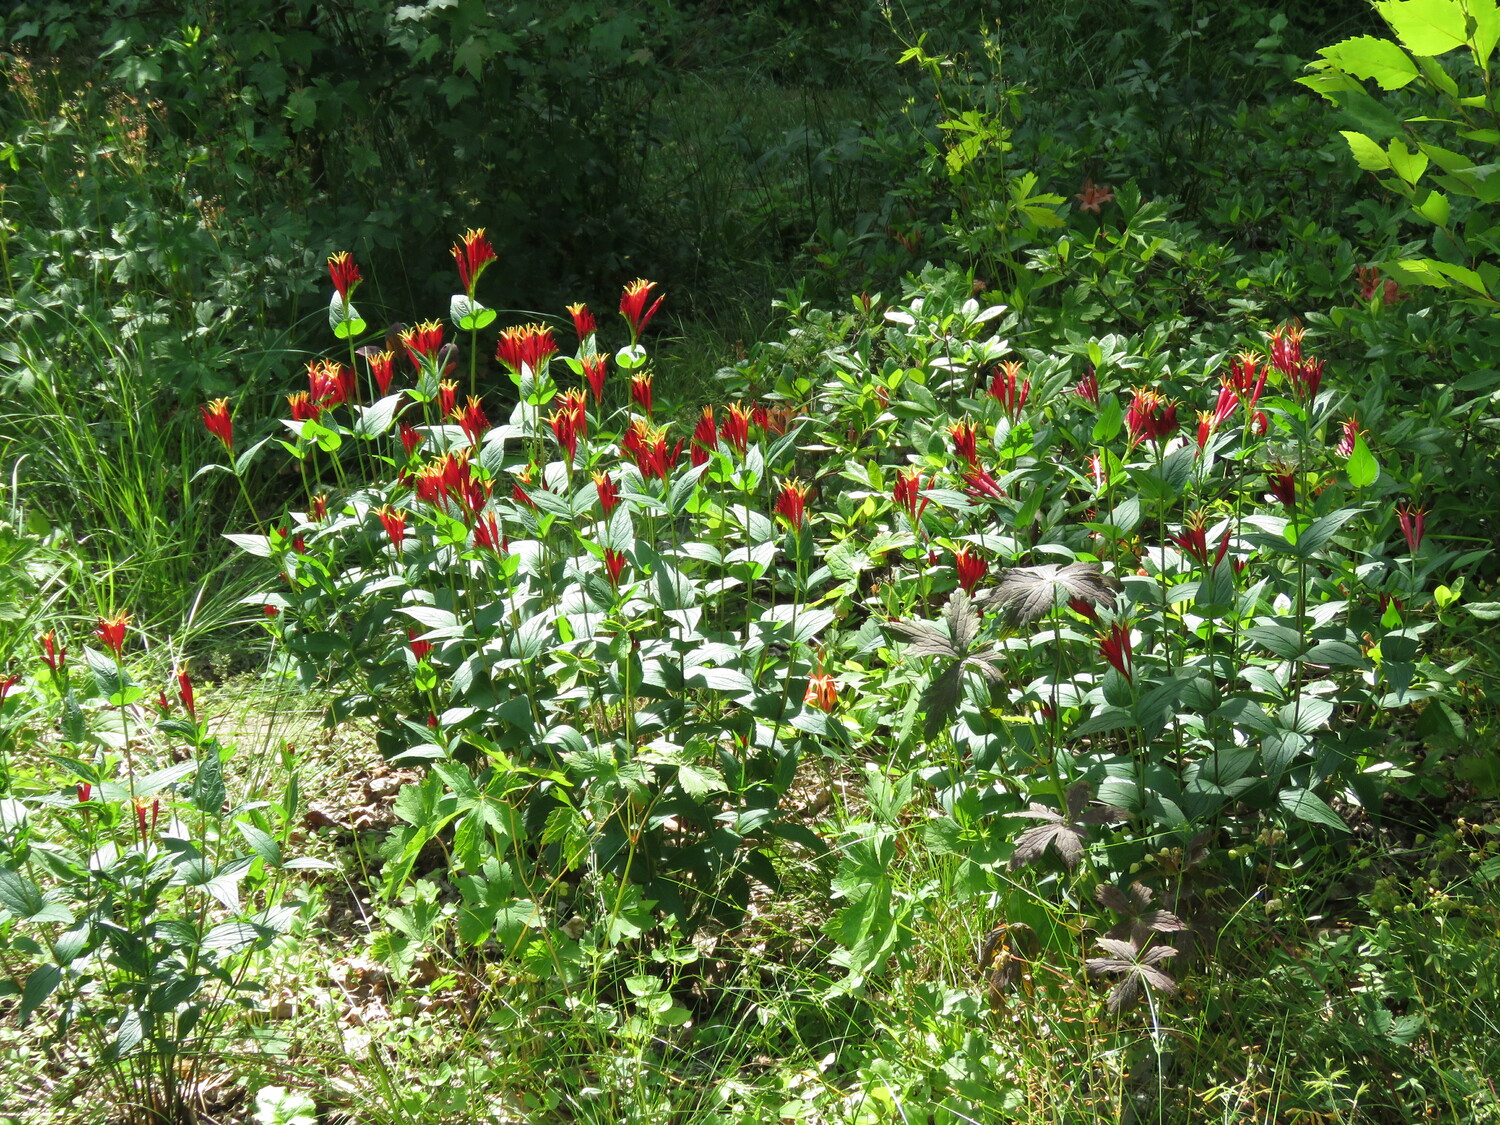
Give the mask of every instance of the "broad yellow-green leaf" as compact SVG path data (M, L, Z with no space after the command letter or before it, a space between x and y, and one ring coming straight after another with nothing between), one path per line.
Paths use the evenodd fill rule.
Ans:
M1362 133L1346 130L1340 130L1348 143L1355 160L1362 169L1369 171L1384 171L1390 168L1390 161L1385 151L1368 136Z
M1491 69L1492 57L1500 40L1500 7L1492 0L1469 0L1468 15L1474 22L1471 45L1476 61L1486 73Z
M1394 139L1389 144L1389 163L1392 170L1408 184L1415 184L1426 169L1429 162L1427 157L1419 152L1412 152L1400 140Z
M1378 462L1368 447L1362 435L1356 439L1346 467L1351 485L1357 488L1367 487L1375 483L1379 476L1379 467Z
M1414 204L1413 208L1417 214L1438 226L1443 226L1447 224L1450 213L1450 203L1446 195L1433 189L1419 204Z
M1463 8L1457 0L1377 0L1374 6L1406 48L1414 54L1434 56L1468 45Z
M1473 270L1466 267L1443 261L1433 261L1432 264L1436 270L1467 288L1483 296L1490 295L1480 275Z
M1425 78L1440 91L1450 97L1457 97L1459 92L1458 85L1442 66L1438 60L1429 56L1422 56L1415 60Z
M1367 36L1359 36L1341 42L1319 52L1337 67L1361 79L1373 79L1384 90L1398 89L1417 79L1419 72L1417 66L1406 52L1390 40Z
M1338 102L1332 95L1361 88L1359 82L1351 76L1334 68L1327 61L1310 63L1308 68L1319 72L1306 77L1300 78L1296 81L1331 101Z

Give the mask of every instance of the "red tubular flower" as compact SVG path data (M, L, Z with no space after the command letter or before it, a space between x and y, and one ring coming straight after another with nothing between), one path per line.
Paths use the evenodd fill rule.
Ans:
M665 296L658 296L653 304L646 306L656 283L642 279L637 279L624 287L620 303L619 310L630 326L632 345L636 344L642 332L658 310Z
M494 512L488 512L474 524L474 543L476 547L487 550L498 556L504 554L508 549L508 538L503 535L501 526Z
M978 464L977 449L977 432L974 427L966 418L953 424L949 428L955 454L976 468Z
M176 673L176 678L178 686L178 697L189 716L196 719L196 713L194 689L188 671L185 666Z
M608 517L618 503L619 497L618 488L607 472L593 472L593 478L600 507L603 514Z
M1269 426L1269 421L1267 415L1261 411L1256 411L1253 416L1251 429L1253 433L1259 436L1263 436L1268 432Z
M710 405L705 405L691 435L689 446L690 461L694 467L706 464L717 445L717 432L713 409Z
M586 400L582 391L570 390L563 395L558 410L551 415L548 420L558 444L565 454L569 465L574 461L579 440L586 432Z
M1132 446L1143 440L1157 440L1175 433L1178 427L1177 406L1152 388L1138 387L1133 389L1133 398L1126 415L1126 423Z
M1201 510L1190 513L1185 521L1182 533L1173 536L1173 541L1179 548L1199 565L1205 568L1217 566L1227 551L1229 541L1230 529L1227 525L1211 561L1206 535L1207 517Z
M272 604L265 604L263 608L264 615L269 619L273 619L278 616L280 611L278 607Z
M1237 396L1248 413L1254 412L1265 383L1268 368L1261 366L1262 359L1257 353L1245 351L1238 354L1230 363L1229 381L1233 386Z
M470 395L462 412L454 411L458 419L460 426L471 445L477 445L486 431L490 428L490 424L481 407L479 399Z
M892 491L893 500L897 507L904 509L914 524L919 522L926 508L930 502L930 498L921 495L924 484L921 472L914 468L903 473L897 472Z
M824 672L820 660L815 666L813 673L809 676L808 685L804 695L804 703L831 714L837 706L837 686L832 676Z
M407 630L408 645L413 655L417 661L425 660L434 648L431 642L419 639L422 630L410 626Z
M143 842L149 839L149 835L155 831L159 817L160 803L159 798L154 798L148 801L145 797L135 797L134 806L140 836ZM148 810L149 812L149 829L148 826Z
M652 392L653 378L650 373L635 375L631 377L630 390L632 401L641 407L648 418L652 416L653 397Z
M1397 512L1403 536L1412 555L1417 554L1424 538L1426 510L1415 507L1409 503L1404 503L1397 506Z
M536 504L526 489L533 483L533 466L528 466L518 474L512 490L512 497L515 501L532 510L536 510Z
M1304 358L1302 348L1304 331L1299 324L1278 326L1270 335L1271 363L1286 378L1299 402L1306 403L1315 398L1319 390L1325 366L1324 360Z
M13 674L0 681L0 707L3 707L4 701L10 690L20 679L19 674Z
M87 782L77 783L75 791L78 803L87 803L91 799L92 789L92 784Z
M321 403L314 401L308 391L300 391L287 395L287 400L293 419L297 421L317 420L320 416L323 408Z
M1232 415L1238 404L1239 397L1232 381L1228 378L1221 379L1220 389L1212 415L1214 423L1216 427L1224 422Z
M622 571L626 561L626 556L622 553L610 548L605 548L603 553L605 567L612 586L617 586Z
M404 541L406 534L406 525L407 513L403 510L394 510L387 504L378 509L376 513L398 557L402 554Z
M233 447L233 423L227 398L220 398L199 409L206 429L221 442L227 452L232 453Z
M394 352L388 350L366 351L365 356L372 379L382 397L388 394L394 373Z
M1030 378L1018 383L1022 364L1018 361L1009 361L1001 364L994 372L987 392L998 401L1009 419L1014 423L1028 400L1031 383Z
M805 517L805 502L810 489L809 485L797 479L792 479L784 482L781 487L775 509L776 514L780 515L794 531L802 529Z
M749 436L750 414L741 403L737 402L727 406L727 417L721 424L719 433L724 440L742 456L747 452Z
M1080 598L1071 598L1068 603L1069 607L1091 622L1098 623L1098 612L1093 602Z
M326 520L328 499L327 494L318 494L312 498L309 504L308 515L309 522L320 523Z
M328 258L328 267L331 280L341 299L347 304L353 291L363 278L349 251L340 251Z
M976 499L983 497L994 499L1003 499L1006 494L997 479L986 469L976 466L964 473L965 490L967 494Z
M1084 375L1075 386L1074 393L1096 407L1100 404L1100 391L1095 370L1091 365Z
M479 276L487 265L496 259L496 255L485 233L485 228L467 230L460 242L453 245L451 251L460 276L461 283L467 296L472 299Z
M512 372L518 374L524 369L530 370L534 375L539 375L558 350L552 328L539 323L524 324L503 329L497 343L496 358Z
M336 406L350 400L354 391L354 372L343 364L328 359L321 359L308 363L309 397L323 408Z
M455 381L443 379L438 384L438 404L440 417L446 419L453 416L457 407L457 397L458 385Z
M602 404L604 386L607 373L607 357L600 354L595 354L580 360L584 370L584 374L595 402Z
M94 633L102 643L116 655L117 659L121 655L127 627L131 619L129 614L121 612L110 618L100 618Z
M1284 462L1275 462L1268 474L1268 484L1271 495L1290 511L1296 507L1296 476L1295 467Z
M44 661L54 675L58 674L65 665L67 651L65 647L59 648L56 644L55 632L50 630L38 637L42 649Z
M1336 448L1336 452L1339 457L1346 460L1352 455L1357 442L1366 432L1359 429L1357 415L1352 415L1342 423L1342 431L1340 440Z
M596 324L594 316L584 303L567 305L567 310L571 316L580 345L596 332Z
M400 426L399 433L400 441L408 462L423 443L425 439L423 434L410 424L403 422Z
M438 355L443 345L443 327L440 322L430 320L418 323L414 328L404 329L399 333L399 338L407 353L409 359L415 369L420 371L425 363L436 364Z
M1101 655L1128 680L1132 679L1133 656L1129 622L1116 622L1111 625L1107 633L1100 635L1098 639Z
M1200 452L1205 448L1217 425L1213 411L1200 411L1198 414L1197 447Z
M983 579L987 572L987 564L980 554L971 552L967 546L960 546L955 553L955 567L959 584L964 591L969 592Z

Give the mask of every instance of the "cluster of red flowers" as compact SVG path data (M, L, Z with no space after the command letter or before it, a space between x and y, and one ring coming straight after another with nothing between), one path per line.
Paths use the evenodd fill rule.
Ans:
M558 350L552 328L539 323L508 327L501 331L496 350L495 357L513 373L520 373L524 368L535 374L541 373L550 359Z
M571 466L575 458L579 440L586 435L587 422L586 413L586 396L582 390L569 390L561 396L558 409L547 419L555 438Z
M472 516L480 512L492 494L493 482L475 475L470 460L471 450L466 448L453 452L446 452L416 472L414 490L417 498L443 511L448 511L451 504L456 504L462 512Z
M1144 387L1138 387L1133 389L1133 398L1126 414L1126 424L1132 445L1144 440L1154 441L1171 435L1178 429L1177 404L1167 399L1156 389Z
M1020 361L1010 361L1001 364L994 372L988 390L989 395L996 400L1012 423L1017 420L1029 397L1031 382L1029 378L1019 382L1021 367Z
M495 251L486 236L485 228L467 230L460 242L450 249L466 294L472 301L479 276L487 265L496 259Z
M653 427L647 420L635 418L622 439L621 445L625 455L632 459L643 476L647 478L666 479L675 465L682 450L683 443L680 439L674 446L669 446L666 429Z
M922 474L919 469L912 469L897 473L892 489L893 501L897 507L905 510L914 525L919 524L922 516L930 502L930 498L921 495L924 485Z
M1182 532L1173 536L1173 540L1183 552L1204 568L1211 569L1218 566L1227 553L1230 539L1230 527L1226 525L1210 562L1210 550L1207 540L1207 515L1201 511L1194 511L1188 515Z
M445 366L441 363L440 354L443 349L443 328L440 322L430 320L419 322L415 327L400 330L399 339L415 369L420 372L424 366L435 367Z
M656 283L642 279L637 279L625 286L621 299L619 309L629 325L632 347L637 343L642 332L661 306L664 295L657 296L655 302L647 305Z
M1318 393L1325 366L1325 361L1304 356L1302 349L1304 331L1299 324L1279 326L1270 335L1271 365L1286 378L1296 399L1304 404L1312 401Z
M783 518L793 531L800 531L805 521L805 504L811 488L807 483L795 478L782 482L775 508L776 514Z

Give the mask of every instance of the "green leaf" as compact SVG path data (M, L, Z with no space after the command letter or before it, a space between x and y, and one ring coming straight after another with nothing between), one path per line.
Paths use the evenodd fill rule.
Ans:
M202 948L231 952L249 947L262 938L273 936L270 931L249 923L239 922L226 922L213 927L203 936Z
M38 923L52 922L73 923L74 917L65 905L51 900L30 880L11 870L0 869L0 904L19 920Z
M1406 52L1390 40L1369 36L1360 36L1346 40L1318 52L1340 69L1361 79L1372 79L1384 90L1400 89L1420 76L1418 68Z
M28 976L22 993L19 1011L19 1018L23 1026L31 1014L56 990L61 981L61 969L56 964L44 964L33 970Z
M497 315L494 310L488 308L462 294L454 294L450 301L450 318L456 327L465 331L478 331L493 323Z
M1398 139L1392 139L1389 144L1390 168L1406 183L1414 185L1425 171L1428 165L1428 158L1420 152L1412 152Z
M1283 809L1297 818L1342 832L1348 832L1348 827L1323 800L1309 790L1288 790L1281 791L1278 797L1278 802Z
M1450 202L1447 196L1441 192L1434 189L1429 191L1421 202L1413 205L1413 210L1420 216L1438 226L1445 226L1449 220L1451 209Z
M1362 436L1357 436L1346 466L1351 485L1357 488L1369 487L1377 481L1380 471L1379 464Z
M237 819L234 825L255 854L270 868L279 869L283 864L282 850L278 841L268 833L254 825Z
M1346 139L1355 160L1359 167L1367 171L1384 171L1390 169L1390 161L1385 151L1370 137L1362 133L1346 130L1340 130L1341 135Z
M1468 44L1463 7L1455 0L1376 0L1374 6L1408 51L1417 55L1437 56Z

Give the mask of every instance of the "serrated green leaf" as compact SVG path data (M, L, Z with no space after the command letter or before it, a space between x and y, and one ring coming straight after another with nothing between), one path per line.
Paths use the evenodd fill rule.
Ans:
M1348 130L1340 130L1341 135L1346 139L1352 154L1359 167L1367 171L1385 171L1390 169L1390 161L1385 151L1375 141L1365 134Z
M1456 0L1375 0L1374 6L1407 50L1416 55L1436 56L1467 45L1464 9Z
M1419 76L1418 68L1411 58L1396 44L1389 40L1370 36L1359 36L1341 42L1318 52L1338 68L1359 78L1373 80L1384 90L1394 90L1404 87Z

